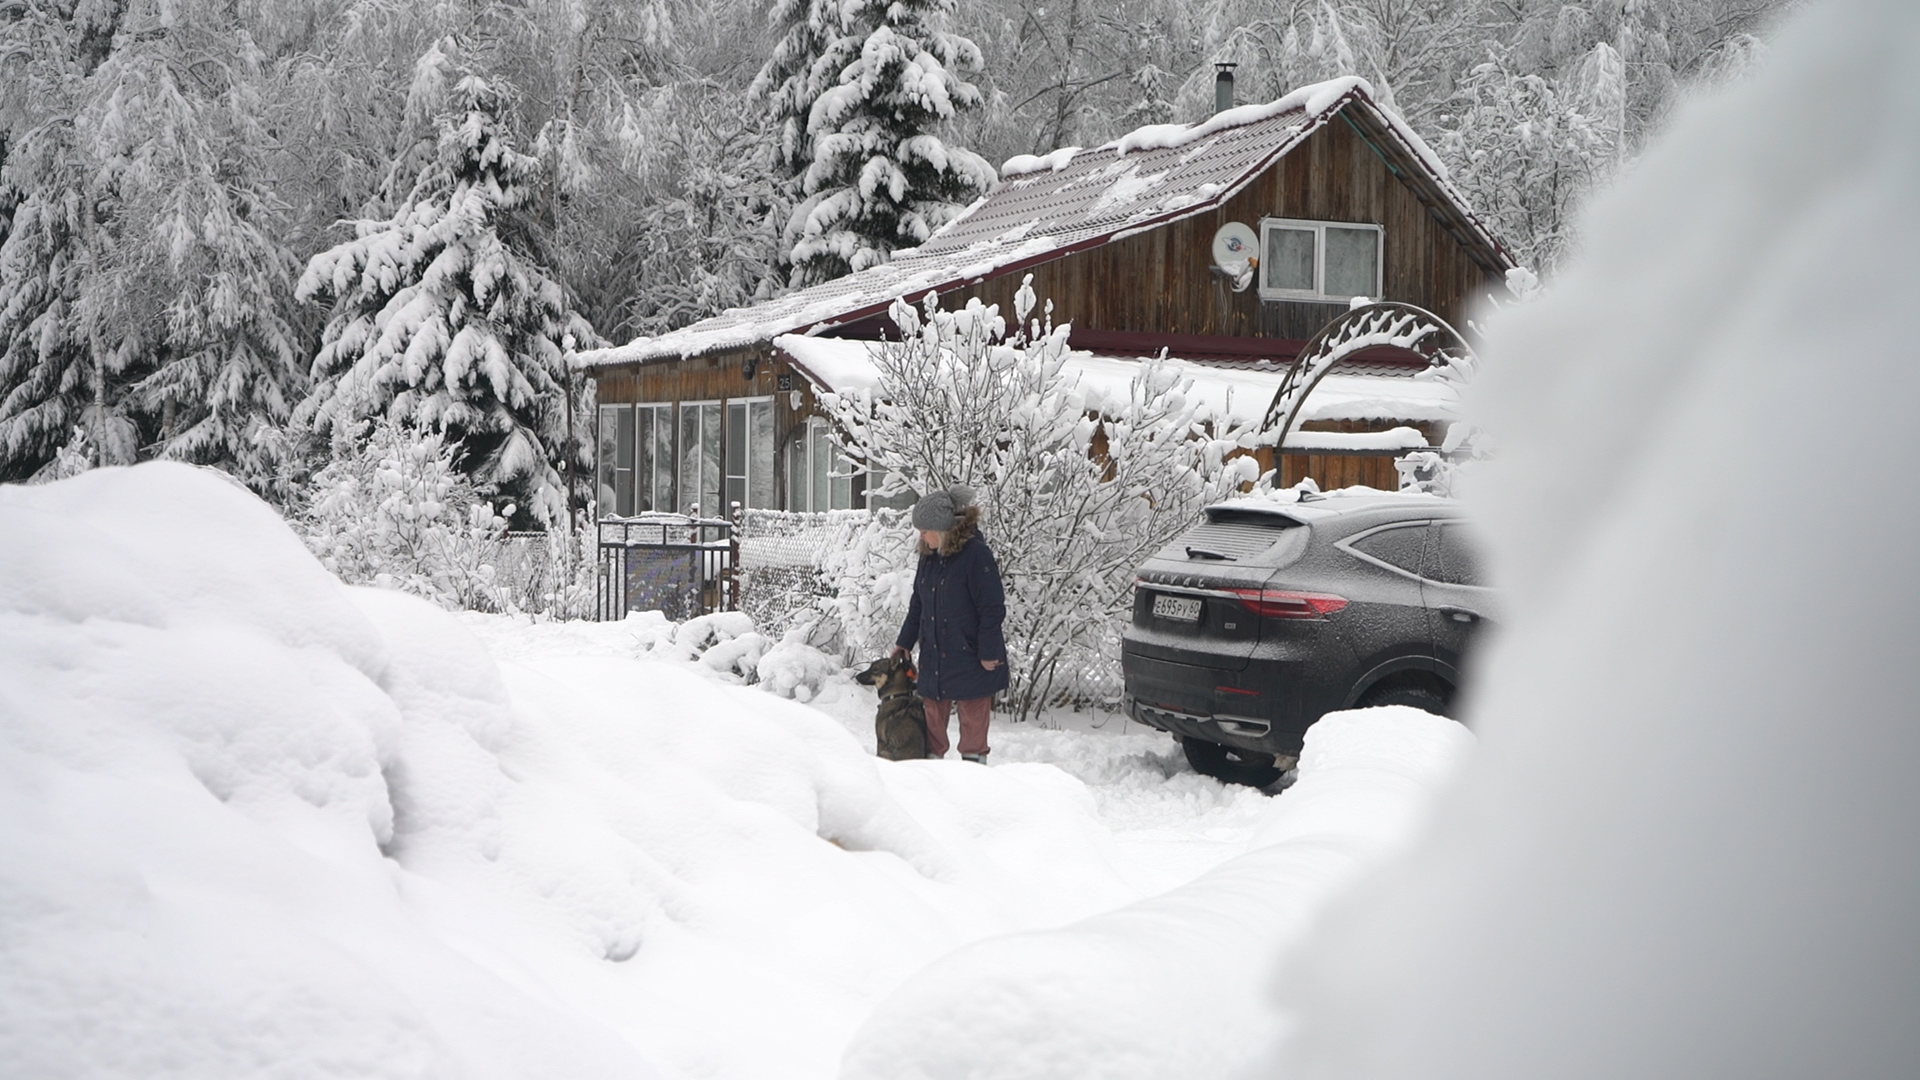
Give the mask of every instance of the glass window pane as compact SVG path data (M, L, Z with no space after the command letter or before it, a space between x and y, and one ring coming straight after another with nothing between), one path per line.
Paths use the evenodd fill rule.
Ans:
M810 423L809 430L812 446L811 456L813 473L814 508L818 510L831 509L829 472L832 460L832 448L826 436L826 424L816 420Z
M623 471L632 470L634 453L634 410L630 407L620 407L617 413L616 468Z
M1376 290L1379 240L1379 233L1372 229L1344 228L1330 225L1326 229L1325 293L1330 296L1347 297L1362 295L1371 297Z
M631 479L632 501L635 514L651 509L651 502L649 481L651 474L651 430L652 410L641 406L634 411L634 436L633 467Z
M831 492L831 504L834 509L851 509L853 505L852 491L853 471L853 463L836 448L832 451L833 473Z
M614 477L615 513L621 516L630 516L633 512L632 498L633 494L632 474L634 443L634 409L630 406L620 406L616 415L616 451Z
M808 469L806 451L806 428L802 426L794 432L788 447L788 473L787 508L791 511L804 512L811 509L807 495L807 484L810 474Z
M748 505L757 508L773 508L775 488L774 479L774 414L772 401L755 401L748 404L749 451L748 458Z
M654 493L654 509L664 512L671 512L675 506L675 480L676 459L674 451L674 437L671 406L664 406L655 410Z
M1447 525L1439 530L1440 539L1434 569L1430 576L1434 580L1450 584L1471 585L1485 585L1477 546L1465 526Z
M1386 529L1369 535L1352 543L1354 549L1413 574L1421 574L1428 531L1427 526L1423 523Z
M601 406L598 411L597 466L598 478L596 496L599 513L604 516L617 513L615 505L615 465L617 454L617 416L621 410L616 406Z
M1267 231L1266 258L1262 267L1267 288L1310 291L1315 291L1315 230L1275 226Z
M727 405L726 410L727 419L725 457L725 472L728 477L745 479L747 467L747 407L745 403L734 402Z
M700 501L703 513L709 516L725 516L727 509L721 498L721 405L717 403L701 405L701 470Z
M700 407L696 405L682 405L680 409L680 477L678 507L681 513L690 514L694 512L694 505L700 498Z

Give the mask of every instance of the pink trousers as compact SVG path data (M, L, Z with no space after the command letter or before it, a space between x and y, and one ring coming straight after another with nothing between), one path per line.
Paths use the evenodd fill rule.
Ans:
M951 706L958 705L960 730L959 750L963 754L985 755L989 750L987 739L991 705L991 696L972 699L923 699L929 739L929 757L944 757L949 747L948 730Z

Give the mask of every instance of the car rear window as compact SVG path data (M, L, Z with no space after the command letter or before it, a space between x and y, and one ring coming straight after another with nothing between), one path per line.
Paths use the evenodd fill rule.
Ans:
M1267 554L1281 541L1306 530L1297 522L1277 515L1226 510L1209 512L1208 518L1190 529L1160 553L1160 558L1197 561L1243 561Z

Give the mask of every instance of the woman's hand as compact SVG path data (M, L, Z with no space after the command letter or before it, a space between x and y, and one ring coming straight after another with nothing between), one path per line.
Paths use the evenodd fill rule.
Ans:
M984 669L991 671L995 670L1001 665L1002 661L996 660L982 660L981 665Z

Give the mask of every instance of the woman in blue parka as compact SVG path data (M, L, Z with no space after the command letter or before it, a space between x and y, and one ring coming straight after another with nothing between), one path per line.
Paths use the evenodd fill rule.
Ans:
M979 513L971 489L959 486L924 496L914 507L911 520L920 533L920 554L911 603L894 651L902 654L919 645L918 687L924 701L931 758L943 757L948 749L948 722L955 705L960 715L960 752L963 759L982 763L989 751L987 735L992 695L1009 687L1009 674L1002 628L1005 614L1004 590L996 560L978 529Z

